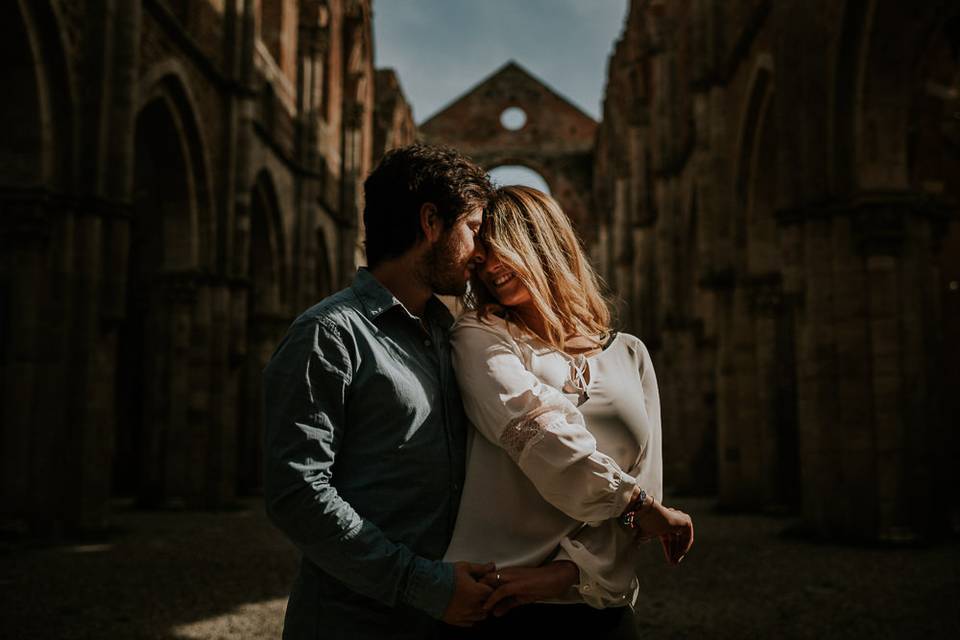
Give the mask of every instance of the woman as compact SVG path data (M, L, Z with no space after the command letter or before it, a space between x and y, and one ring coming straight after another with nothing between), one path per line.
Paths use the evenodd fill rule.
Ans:
M493 635L504 625L570 634L581 629L599 637L614 630L624 607L634 603L639 589L634 571L637 540L660 536L668 562L678 563L694 541L692 523L686 514L661 506L662 475L659 403L655 374L646 349L637 337L611 331L609 311L568 219L550 196L529 187L512 186L499 189L486 212L483 237L487 250L486 262L475 273L465 312L454 328L452 338L454 365L468 416L477 429L469 443L466 481L455 531L446 560L494 561L499 569L483 578L495 590L488 603L495 616L477 625L473 635ZM496 616L526 602L554 602L517 608L498 621Z

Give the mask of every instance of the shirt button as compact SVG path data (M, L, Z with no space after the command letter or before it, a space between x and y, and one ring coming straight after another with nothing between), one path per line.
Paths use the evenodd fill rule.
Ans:
M431 340L427 339L423 341L425 346L430 347L432 344Z

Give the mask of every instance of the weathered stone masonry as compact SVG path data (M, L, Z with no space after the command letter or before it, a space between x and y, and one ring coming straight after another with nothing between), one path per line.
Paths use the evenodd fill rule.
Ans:
M958 519L956 456L960 347L960 237L955 220L960 192L960 12L949 2L900 3L886 0L823 2L740 0L733 2L632 0L623 34L610 60L602 122L598 125L515 63L509 63L421 126L425 138L461 146L487 167L516 163L540 172L577 226L615 298L620 325L645 339L657 363L664 418L665 473L670 491L717 492L724 508L801 511L809 528L827 536L907 541L944 532L948 518ZM510 106L524 109L528 121L514 131L497 118Z
M12 90L0 109L3 145L0 157L0 377L3 389L0 516L27 520L39 532L104 526L110 496L131 496L148 505L222 506L260 485L260 371L293 315L348 281L359 257L360 182L373 163L375 80L372 64L371 8L368 0L145 0L141 2L22 0L4 3L0 15L4 46L4 79ZM390 134L391 145L411 141L414 131ZM406 103L396 85L395 103Z
M625 30L611 59L603 120L597 141L594 206L602 240L594 250L636 331L653 347L663 394L666 473L674 487L698 490L717 488L722 504L732 508L780 508L798 504L809 526L824 535L895 540L935 534L958 512L956 468L960 330L960 234L955 223L960 185L960 12L955 3L872 0L813 2L742 0L736 2L632 0Z

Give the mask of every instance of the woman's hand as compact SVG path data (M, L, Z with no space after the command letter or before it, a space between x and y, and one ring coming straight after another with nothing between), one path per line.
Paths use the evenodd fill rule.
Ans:
M484 605L484 610L500 617L514 607L539 601L561 597L574 585L579 581L579 569L575 563L565 560L558 560L539 567L511 567L488 572L480 581L495 589Z
M663 547L666 560L670 565L677 565L689 551L694 541L694 530L692 520L689 515L681 511L654 502L652 506L635 516L638 527L637 534L638 539L659 538Z
M442 617L443 621L451 625L467 627L486 618L488 612L481 607L492 593L491 587L484 583L482 578L487 573L495 569L494 563L483 564L466 562L455 562L454 567L455 591Z

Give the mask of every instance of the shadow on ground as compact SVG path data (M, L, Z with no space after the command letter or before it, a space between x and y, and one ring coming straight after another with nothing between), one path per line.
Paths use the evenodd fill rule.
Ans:
M249 500L237 511L216 513L123 511L116 515L117 530L102 540L45 548L23 543L7 544L0 551L0 636L14 638L279 638L286 597L297 565L297 551L267 523L258 500ZM666 567L656 543L648 543L640 569L642 591L635 618L642 638L960 638L960 545L955 540L927 548L862 548L815 543L782 534L796 525L791 518L718 514L708 499L678 500L678 506L693 514L698 533L694 549L679 568Z
M216 513L179 511L156 512L127 510L115 513L115 529L101 538L52 547L39 547L21 544L7 545L0 560L0 637L77 639L84 638L279 638L287 595L298 563L298 552L267 522L259 500L247 500L236 510Z

